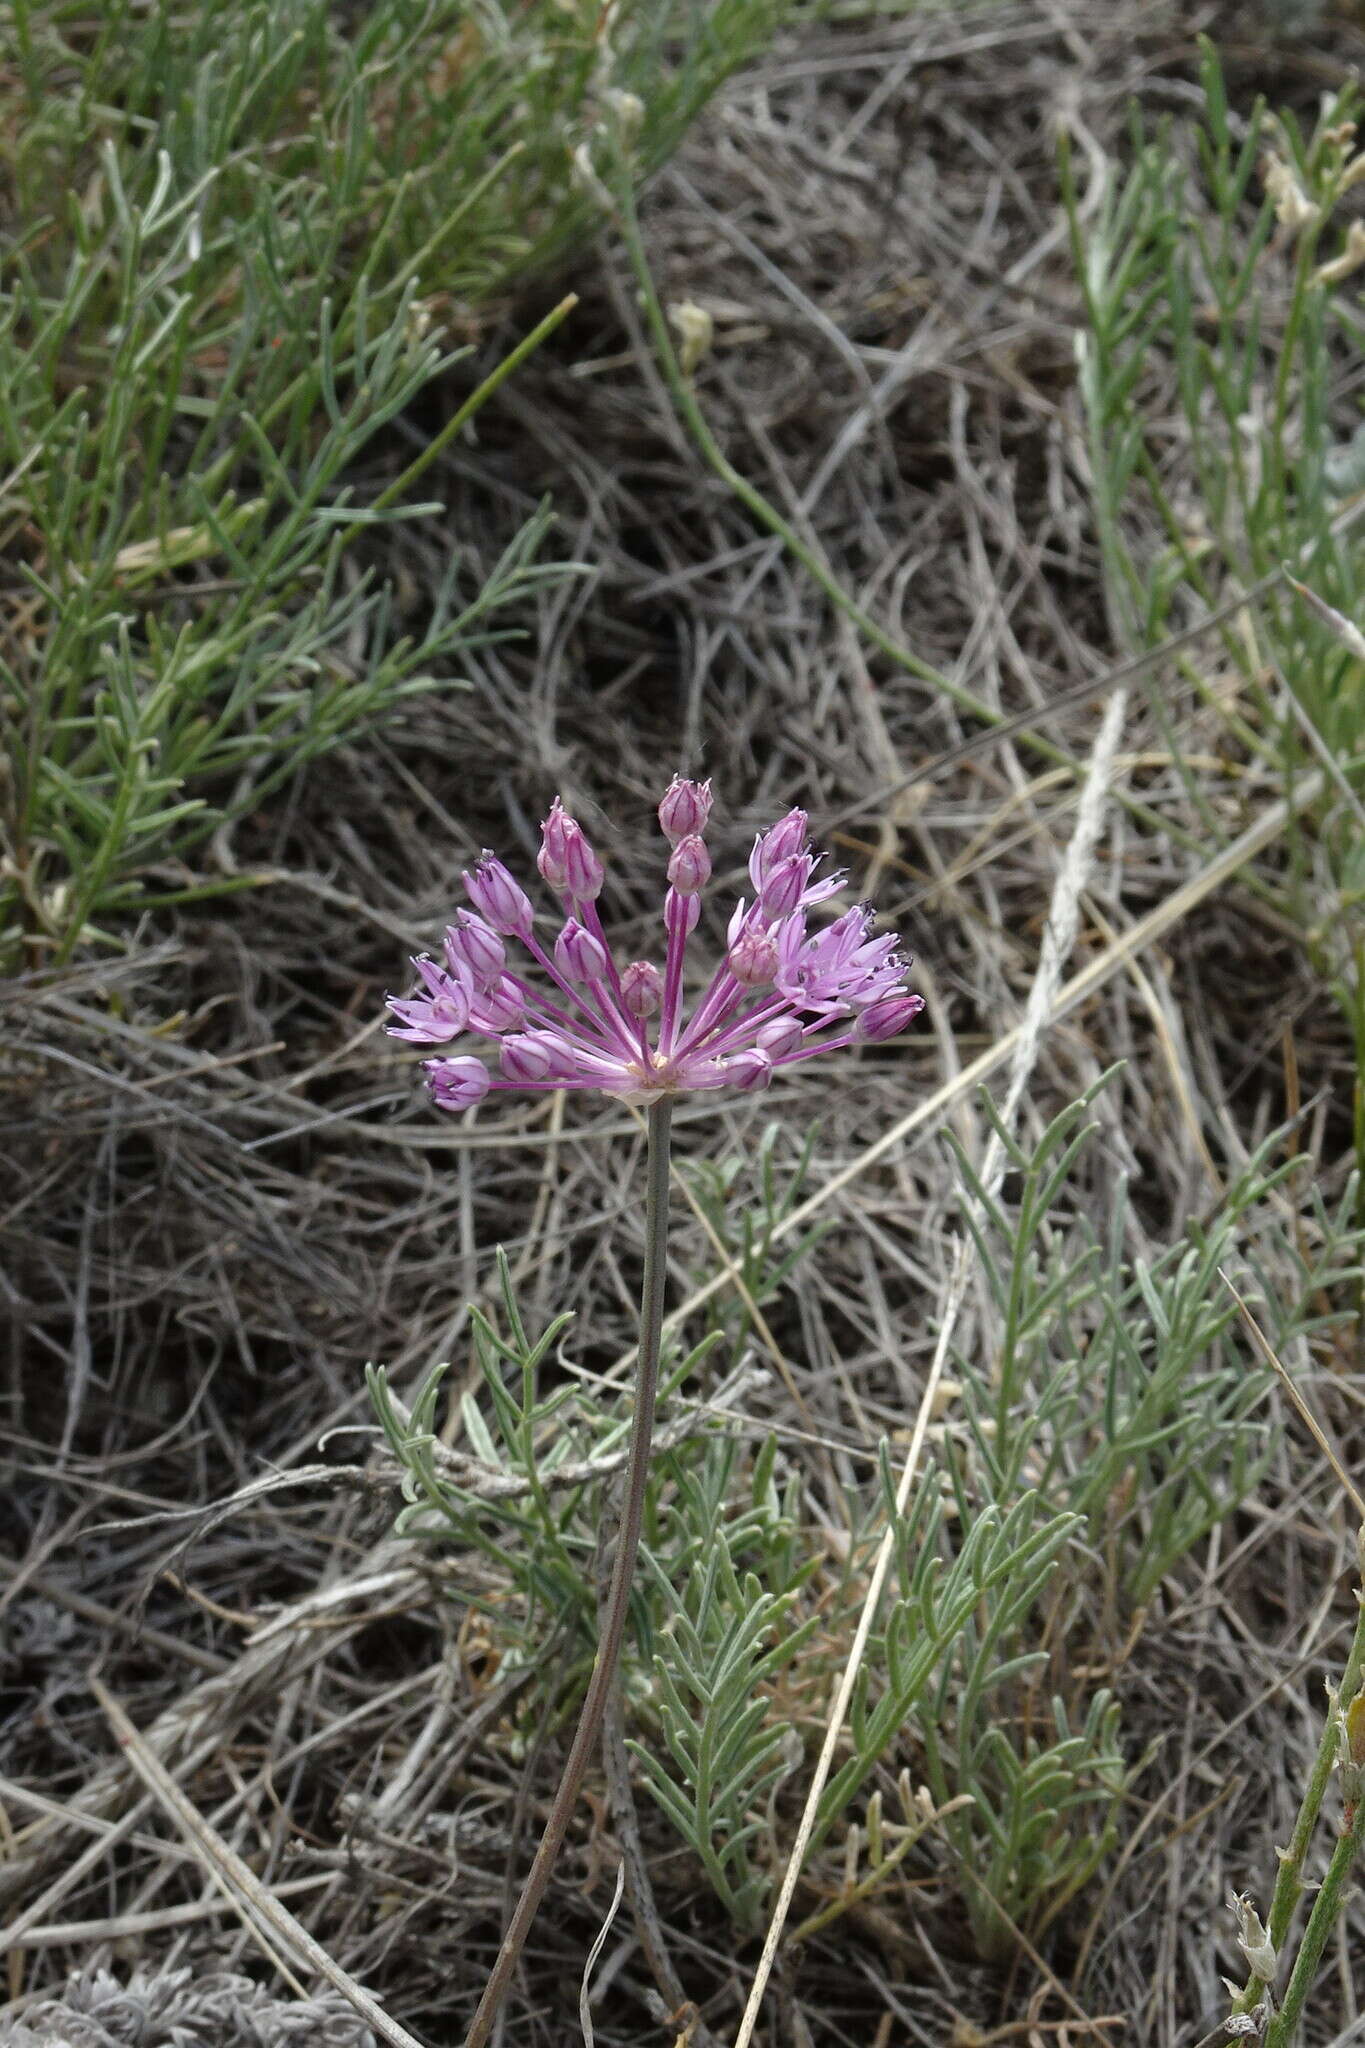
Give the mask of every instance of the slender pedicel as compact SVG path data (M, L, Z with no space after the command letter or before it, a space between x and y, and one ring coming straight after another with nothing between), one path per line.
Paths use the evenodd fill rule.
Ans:
M601 1617L597 1652L571 1748L539 1847L466 2038L465 2048L484 2048L549 1881L575 1807L586 1768L599 1743L605 1711L619 1663L643 1515L657 1387L665 1288L671 1097L663 1096L649 1107L644 1269L634 1415L624 1480L625 1488L608 1595Z

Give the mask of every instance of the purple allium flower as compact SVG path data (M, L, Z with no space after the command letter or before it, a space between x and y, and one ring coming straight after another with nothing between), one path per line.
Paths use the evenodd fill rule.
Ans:
M767 1087L771 1081L775 1063L768 1054L756 1045L743 1049L730 1057L726 1064L730 1083L747 1091L758 1091Z
M778 1017L760 1026L755 1035L754 1044L775 1061L785 1061L797 1052L804 1043L805 1031L799 1017L790 1014Z
M908 967L894 934L874 934L871 909L856 906L815 929L809 914L843 886L840 875L816 876L824 857L809 850L806 813L794 809L756 840L749 864L753 901L740 900L730 919L724 958L688 1011L684 1001L684 966L712 863L702 837L711 807L710 787L675 778L659 806L659 821L671 847L663 907L665 947L663 969L645 960L617 969L597 908L604 866L557 798L543 827L537 866L568 914L550 948L536 936L532 902L501 862L487 852L463 879L474 910L460 912L446 933L444 966L422 956L413 962L420 988L409 998L388 998L392 1035L416 1045L445 1046L466 1032L496 1041L496 1069L470 1053L425 1062L431 1094L442 1109L465 1110L493 1090L592 1089L644 1102L666 1094L722 1088L765 1089L778 1070L828 1051L896 1036L923 1010L923 999L907 988ZM509 963L505 939L518 939L540 975L533 978Z
M505 973L494 988L476 996L470 1006L469 1029L494 1036L520 1027L525 1020L525 999L515 978Z
M449 1042L462 1034L469 1022L472 989L468 969L456 961L448 973L427 957L416 957L411 964L427 993L408 1000L389 999L389 1006L400 1022L389 1027L391 1035L419 1044L437 1044Z
M434 1059L424 1063L430 1091L438 1107L454 1111L474 1106L486 1094L492 1084L488 1069L478 1058L469 1055L448 1059Z
M755 890L761 892L764 883L774 868L786 860L800 856L804 852L807 842L808 815L801 809L793 809L766 832L757 837L749 860L749 874Z
M861 1040L877 1041L894 1037L907 1028L923 1007L923 999L913 994L886 996L872 1003L858 1013L854 1026L855 1036Z
M503 1073L509 1081L518 1086L533 1086L552 1079L573 1058L568 1042L548 1030L506 1034L501 1041L500 1063Z

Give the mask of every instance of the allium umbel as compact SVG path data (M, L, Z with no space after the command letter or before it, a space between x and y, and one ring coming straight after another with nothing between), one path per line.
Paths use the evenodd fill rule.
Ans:
M497 1041L497 1069L468 1051L425 1062L430 1092L439 1108L462 1111L496 1090L597 1090L645 1103L685 1091L766 1088L775 1072L826 1052L897 1035L923 1010L923 999L907 988L908 965L893 934L873 936L871 910L856 907L815 929L808 914L842 887L837 874L815 879L824 857L809 851L806 813L794 809L756 840L749 864L753 900L740 899L729 922L725 955L689 1011L684 1004L684 960L712 863L702 838L712 804L709 786L675 778L659 807L660 825L671 846L663 911L663 966L637 960L618 970L597 910L604 869L579 825L556 800L544 825L537 867L562 905L563 926L547 947L535 936L531 901L502 863L486 852L463 881L472 904L445 933L444 966L424 957L413 962L420 987L410 998L388 998L392 1035L419 1046L444 1047L471 1035ZM507 941L515 939L540 971L539 981L508 965Z

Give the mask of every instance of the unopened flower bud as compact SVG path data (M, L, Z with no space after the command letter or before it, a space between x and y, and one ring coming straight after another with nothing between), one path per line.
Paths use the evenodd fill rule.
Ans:
M530 900L501 861L484 852L472 873L465 873L463 877L465 888L476 908L497 932L528 939L533 927L533 910Z
M513 979L505 974L494 987L479 994L471 1005L470 1022L475 1029L495 1035L514 1029L525 1020L525 999Z
M756 1034L755 1043L774 1061L785 1060L800 1050L804 1042L805 1033L799 1018L790 1015L776 1018L761 1027Z
M773 1060L762 1050L755 1046L742 1049L725 1061L726 1074L731 1083L749 1092L757 1092L767 1087L771 1081L773 1072Z
M1238 1929L1237 1939L1252 1975L1261 1983L1274 1983L1278 1966L1275 1948L1249 1897L1230 1892L1229 1904L1237 1921Z
M438 1107L452 1112L473 1106L482 1099L491 1086L491 1077L482 1062L473 1056L461 1056L455 1058L430 1060L424 1063L430 1093Z
M856 1018L853 1034L856 1040L877 1041L892 1038L907 1028L925 1007L923 997L916 994L901 996L888 996L871 1003Z
M604 875L602 864L591 847L579 824L563 810L557 797L542 827L542 845L537 860L538 871L551 887L577 901L593 901L601 891Z
M704 833L713 802L710 782L702 783L675 776L659 805L657 813L661 829L674 847L684 838Z
M562 1069L563 1054L568 1051L551 1033L542 1030L510 1034L502 1039L500 1061L504 1077L519 1085L534 1085L556 1077Z
M760 888L772 870L783 862L803 853L806 845L808 820L806 812L798 808L788 813L765 833L757 838L750 859L750 874L756 888Z
M728 964L736 980L746 987L756 988L772 982L778 970L780 957L777 942L770 934L757 927L750 926L741 933L729 950Z
M570 981L596 984L606 980L608 967L606 950L593 934L575 919L569 918L555 942L554 959L560 973Z
M658 968L650 962L637 961L627 966L622 975L621 982L622 1000L627 1013L638 1020L645 1020L657 1012L661 1004L663 989L663 977Z
M667 877L673 888L682 896L696 896L705 885L711 875L711 860L704 842L698 834L694 833L682 838L675 847L668 864Z
M486 991L499 981L506 967L506 950L501 939L490 923L474 913L462 912L457 915L457 923L446 930L444 948L446 959L454 973L461 965L467 969L477 990Z
M668 305L668 318L679 339L678 353L679 367L684 377L690 378L710 348L714 337L714 321L709 311L689 298Z
M811 863L809 857L797 855L785 859L772 868L762 882L760 892L760 904L764 916L771 919L782 918L794 912L801 904L809 877Z
M639 96L627 90L612 88L604 96L606 103L615 115L621 140L628 149L637 140L644 122L646 110L644 103Z
M1297 233L1316 223L1320 216L1320 209L1302 188L1290 163L1284 158L1272 153L1261 161L1261 179L1263 187L1272 202L1278 221L1292 233Z
M1334 259L1321 265L1313 274L1310 282L1317 286L1335 284L1356 272L1365 262L1365 223L1356 218L1349 223L1346 243L1340 254Z
M671 941L687 938L695 929L700 917L700 895L684 895L675 888L670 888L665 892L664 916L665 930Z

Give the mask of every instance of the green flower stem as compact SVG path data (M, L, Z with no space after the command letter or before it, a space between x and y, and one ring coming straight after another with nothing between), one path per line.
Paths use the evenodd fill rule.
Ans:
M1365 1801L1360 1802L1340 1835L1304 1932L1280 2009L1270 2021L1265 2034L1265 2048L1286 2048L1296 2031L1307 1997L1315 1983L1326 1944L1343 1910L1353 1868L1365 1845Z
M502 359L449 419L404 472L381 492L370 508L372 513L381 512L402 498L420 476L443 451L492 394L561 323L578 303L577 294L569 293Z
M1339 1752L1341 1709L1355 1698L1365 1680L1365 1535L1362 1531L1360 1549L1363 1580L1358 1618L1334 1709L1327 1715L1315 1762L1306 1787L1288 1847L1281 1854L1267 1925L1271 1943L1278 1952L1283 1945L1296 1907L1304 1889L1303 1870L1308 1849ZM1329 1924L1318 1920L1326 1899L1333 1901L1331 1912L1340 1912L1343 1877L1333 1890L1331 1880L1344 1843L1353 1839L1359 1848L1360 1813L1338 1846L1328 1875L1314 1905L1286 1992L1285 2011L1297 1983L1315 1926L1319 1926L1316 1954L1320 1955ZM1248 2012L1261 1998L1263 1986L1251 1976L1232 2008L1238 2014ZM1279 2043L1288 2037L1282 2032L1276 2038Z
M641 1530L658 1380L665 1288L672 1098L664 1097L648 1109L647 1187L645 1221L645 1256L635 1401L619 1533L595 1660L569 1755L539 1847L468 2034L464 2048L484 2048L548 1884L576 1804L586 1766L597 1748L620 1657Z

